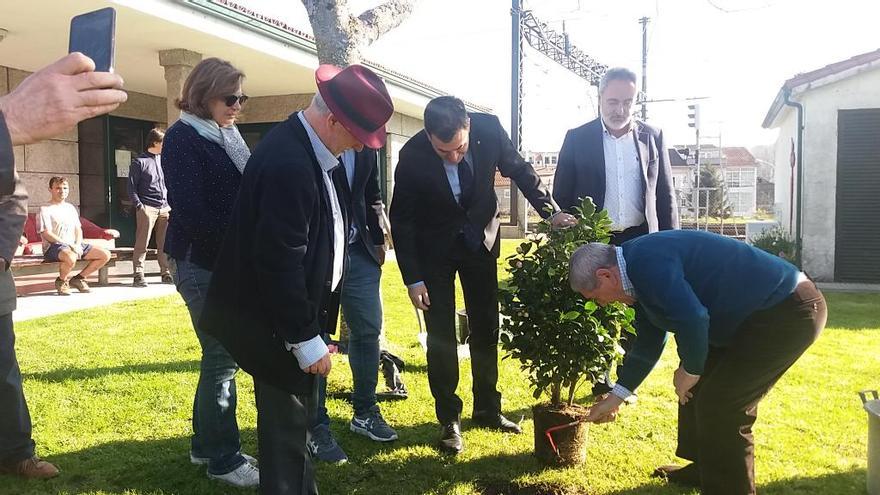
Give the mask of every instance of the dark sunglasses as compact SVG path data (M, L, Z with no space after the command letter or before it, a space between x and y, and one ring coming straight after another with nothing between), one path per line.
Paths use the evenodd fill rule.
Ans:
M232 95L224 97L224 101L227 107L231 107L235 105L237 101L243 106L249 98L247 95Z

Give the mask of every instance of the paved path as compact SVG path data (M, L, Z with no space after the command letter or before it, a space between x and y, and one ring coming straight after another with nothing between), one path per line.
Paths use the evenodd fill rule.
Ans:
M92 289L91 293L80 293L73 289L70 296L58 296L54 288L54 280L57 275L40 275L24 278L16 283L21 287L16 309L13 313L13 321L20 321L117 303L132 300L153 298L177 294L173 284L161 284L156 261L146 262L147 281L150 285L145 288L136 288L131 286L131 262L121 262L109 270L110 282L109 286L97 286L96 276L89 280Z

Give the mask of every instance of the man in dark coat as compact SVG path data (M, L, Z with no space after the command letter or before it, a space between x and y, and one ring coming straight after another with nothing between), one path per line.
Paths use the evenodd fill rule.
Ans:
M64 133L75 127L80 121L112 111L128 98L121 89L123 82L119 75L95 71L94 61L80 53L73 53L34 73L21 82L11 93L0 98L0 474L9 474L29 479L43 479L58 476L59 469L36 456L30 416L22 386L22 378L15 352L15 338L12 315L16 305L16 291L10 267L27 217L27 192L16 171L13 146L35 143Z
M345 69L323 64L315 74L319 90L308 109L290 116L263 139L248 162L231 222L218 258L201 321L207 331L220 340L243 369L254 376L257 409L261 494L309 494L318 493L307 449L309 416L314 413L315 375L328 375L331 369L330 357L322 336L335 322L336 299L330 295L340 289L345 256L347 225L342 191L331 178L341 153L347 149L381 148L385 139L384 125L393 113L393 105L383 82L370 70L356 64Z
M567 132L560 153L553 186L553 196L560 208L567 210L580 203L580 199L587 196L591 197L599 209L607 209L612 222L612 244L616 245L646 233L679 228L679 218L670 165L662 130L632 118L632 107L636 94L636 74L625 68L611 68L603 77L599 85L600 117Z
M496 171L512 179L537 211L556 226L572 225L575 220L571 215L560 212L532 167L518 154L496 116L477 113L468 114L462 101L453 97L440 97L430 101L425 110L425 129L411 138L401 150L396 172L390 217L397 258L412 304L426 313L428 378L441 428L440 449L456 455L463 447L460 425L462 401L456 394L459 377L454 317L455 307L454 280L457 272L461 280L468 319L474 402L473 419L478 425L520 434L520 427L501 415L501 395L497 390L498 289L496 260L500 247L499 231L500 217L494 182Z

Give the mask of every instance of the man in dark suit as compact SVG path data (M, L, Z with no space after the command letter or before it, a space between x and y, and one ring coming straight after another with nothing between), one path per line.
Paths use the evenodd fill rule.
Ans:
M13 146L33 143L59 135L70 130L80 121L112 111L128 98L121 89L123 82L118 75L102 72L97 74L93 61L79 52L66 56L26 78L9 94L0 98L0 474L9 474L26 478L50 478L58 475L58 468L35 455L35 445L31 433L31 420L22 387L21 375L14 349L15 339L12 316L16 303L16 290L9 267L17 247L27 215L27 192L15 169Z
M675 335L680 363L672 379L679 402L677 455L693 462L685 467L662 466L654 473L676 483L700 487L705 494L751 495L755 493L753 427L760 400L816 339L826 323L827 309L823 295L805 275L788 262L737 240L699 231L670 231L646 235L617 247L594 242L578 249L571 258L570 279L572 289L602 305L616 300L636 307L639 335L618 373L619 379L610 394L592 406L587 421L604 422L615 420L620 404L634 392L658 362L670 331Z
M600 117L579 127L568 131L560 152L554 180L553 197L562 209L567 210L580 203L580 199L587 196L592 198L598 208L608 210L614 232L611 243L616 245L646 233L679 228L679 220L671 170L662 131L632 118L632 107L637 91L635 74L626 68L612 68L605 73L599 85Z
M579 127L568 131L561 150L554 179L554 198L562 209L568 210L579 203L582 197L591 197L599 209L606 209L612 222L611 244L617 245L646 233L679 228L679 218L670 165L661 130L632 118L632 107L637 93L635 73L625 68L611 68L603 76L599 84L600 117ZM598 396L611 390L608 383L596 383L593 388L593 394ZM625 338L620 342L626 351L630 350L633 338Z
M538 212L558 227L574 224L574 217L559 211L534 169L518 154L496 116L476 113L468 114L462 101L453 97L441 97L430 101L425 110L425 129L410 139L400 151L390 215L397 259L412 302L416 308L424 311L428 334L427 343L428 378L441 428L440 449L457 454L463 447L460 426L462 400L455 394L458 383L457 344L454 319L455 305L454 282L456 272L461 280L468 319L474 402L473 419L476 424L519 434L521 428L501 415L501 396L496 388L498 376L497 364L498 314L496 258L499 254L499 208L493 185L496 170L513 180Z
M389 442L398 439L397 432L387 424L380 412L376 398L380 349L379 341L382 328L382 308L380 294L381 268L385 260L384 233L381 228L377 208L383 208L378 175L378 152L366 147L362 151L346 150L340 158L341 166L336 169L336 179L345 195L344 203L349 207L348 255L343 287L340 294L340 306L349 331L347 352L353 379L352 401L354 414L349 424L349 430L379 442ZM330 432L330 420L325 406L326 390L326 379L320 376L318 407L309 445L312 455L325 462L342 463L347 461L347 456Z
M318 493L307 448L308 430L315 403L315 375L328 375L331 369L330 355L322 336L335 322L335 299L331 294L340 289L346 249L347 229L343 192L331 178L341 153L349 148L381 147L386 139L384 125L393 113L393 106L383 82L370 70L357 64L343 69L323 64L316 72L318 91L307 109L294 114L277 126L261 141L247 165L229 227L218 258L200 323L225 346L242 368L254 376L257 411L261 494L309 494Z

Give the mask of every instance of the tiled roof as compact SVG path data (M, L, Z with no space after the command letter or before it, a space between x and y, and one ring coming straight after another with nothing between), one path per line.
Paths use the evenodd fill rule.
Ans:
M499 173L501 172L496 170L494 181L494 187L503 187L510 186L511 182L510 178L504 177Z
M744 147L724 147L723 149L724 161L723 162L725 166L756 166L757 163L753 155Z
M858 69L868 66L880 67L880 49L857 55L845 60L830 64L818 69L798 74L784 82L771 105L761 126L767 128L774 127L774 122L785 105L786 95L791 95L794 89L807 86L809 90L812 85L826 78L849 71L856 73Z
M880 49L874 51L861 54L842 61L830 64L818 69L804 73L800 73L784 82L783 88L791 89L852 68L867 64L874 61L880 60Z

